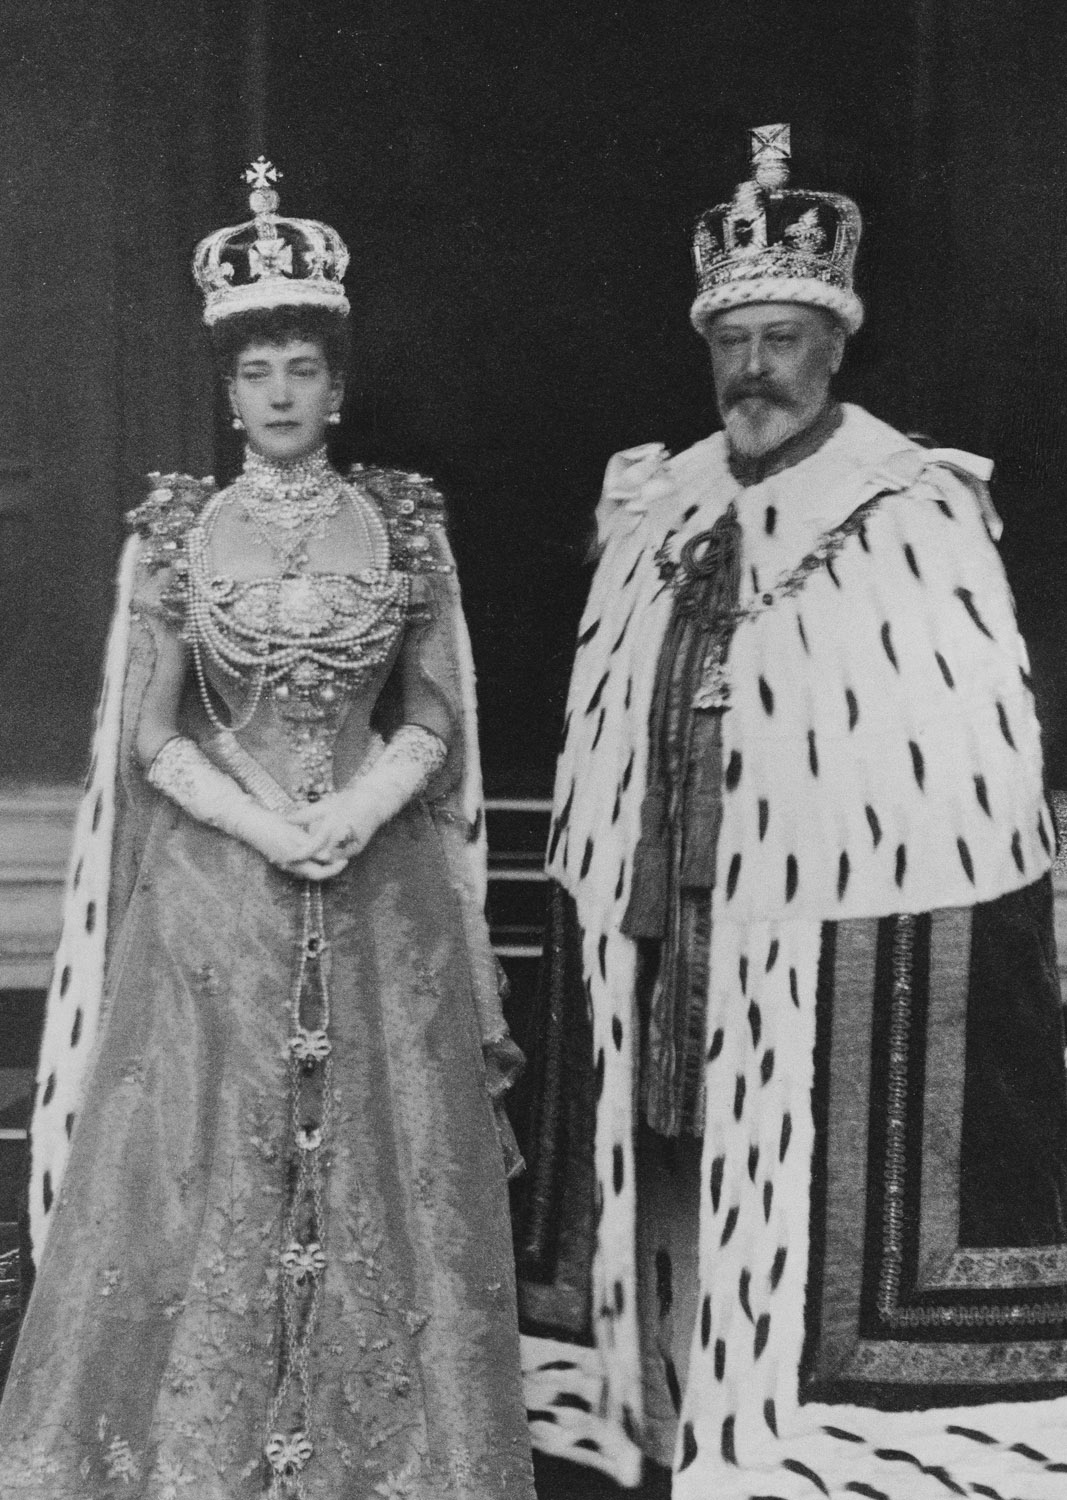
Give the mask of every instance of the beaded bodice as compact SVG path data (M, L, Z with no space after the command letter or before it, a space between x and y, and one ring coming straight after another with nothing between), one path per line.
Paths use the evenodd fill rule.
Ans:
M410 577L392 566L388 529L371 501L322 462L273 470L255 457L235 484L212 500L189 532L186 633L191 645L203 704L215 727L241 733L258 714L278 722L301 769L291 790L300 798L330 790L334 743L353 695L389 661L403 631L410 594ZM242 579L212 571L211 536L225 506L239 507L275 553L282 574ZM347 506L362 535L370 565L357 574L309 571L308 544ZM237 709L228 723L219 715L208 686L208 678Z

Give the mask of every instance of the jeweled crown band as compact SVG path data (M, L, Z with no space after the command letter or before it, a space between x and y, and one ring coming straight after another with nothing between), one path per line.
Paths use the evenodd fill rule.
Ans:
M790 133L787 124L757 127L752 133L753 176L738 186L731 200L704 213L696 224L693 249L698 294L691 309L691 321L702 334L714 316L731 307L764 302L789 302L821 308L837 316L850 334L863 323L863 306L853 289L854 264L863 226L858 206L845 195L787 188L790 156Z

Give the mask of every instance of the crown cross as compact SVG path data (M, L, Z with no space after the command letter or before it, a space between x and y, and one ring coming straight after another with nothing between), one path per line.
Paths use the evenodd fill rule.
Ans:
M267 189L272 184L280 180L283 175L271 162L264 158L262 155L244 170L244 179L249 186L255 189Z
M782 188L789 179L791 152L790 126L786 124L774 124L750 129L750 140L754 180L763 188Z

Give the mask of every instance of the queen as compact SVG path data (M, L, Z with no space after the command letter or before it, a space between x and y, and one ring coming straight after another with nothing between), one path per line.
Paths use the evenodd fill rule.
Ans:
M482 909L484 876L472 666L438 494L422 476L360 467L342 476L326 458L325 428L339 419L347 345L346 247L328 225L280 216L276 168L261 159L247 171L253 220L204 239L193 264L236 427L246 434L244 470L226 489L182 475L154 475L123 559L88 790L79 823L45 1031L32 1136L31 1221L38 1275L0 1412L0 1472L19 1500L250 1500L261 1497L529 1500L533 1490L520 1378L505 1181L517 1158L499 1103L521 1060L503 1025Z

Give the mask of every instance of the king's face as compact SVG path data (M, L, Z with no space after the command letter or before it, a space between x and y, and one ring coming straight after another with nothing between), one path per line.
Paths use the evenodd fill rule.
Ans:
M844 349L844 332L834 318L819 309L784 303L762 303L726 310L713 319L706 335L710 351L717 401L731 446L746 456L760 456L811 424L828 400L830 382L839 367Z

